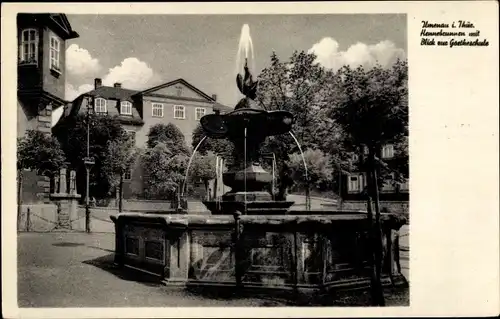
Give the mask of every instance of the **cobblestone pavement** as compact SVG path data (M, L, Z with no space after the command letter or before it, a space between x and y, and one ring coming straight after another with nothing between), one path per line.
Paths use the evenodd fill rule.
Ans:
M209 297L179 289L173 289L158 283L150 278L129 276L110 267L113 255L114 243L114 233L18 233L18 299L19 307L168 307L178 306L182 307L205 306L219 307L230 306L248 307L259 306L284 306L285 303L275 299L267 299L258 297L250 298L236 298L226 299L222 297Z

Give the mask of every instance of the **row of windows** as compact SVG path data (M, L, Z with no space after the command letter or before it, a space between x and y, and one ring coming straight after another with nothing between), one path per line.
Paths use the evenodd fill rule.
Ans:
M174 119L185 119L186 117L186 110L185 106L181 105L175 105L173 106L174 114ZM152 116L155 117L164 117L164 104L160 103L152 103ZM196 120L200 120L206 113L206 108L199 107L195 107L195 118Z
M107 109L106 100L102 98L96 98L95 101L95 113L107 113ZM152 103L152 117L164 117L164 104L160 103ZM186 110L185 106L181 105L174 105L174 119L186 119ZM127 101L122 101L120 104L120 114L125 115L132 115L132 103ZM197 121L206 114L206 109L198 106L195 110L195 115Z
M95 99L94 109L96 113L107 113L107 103L106 99L102 98L99 98ZM132 103L128 101L122 101L120 104L120 114L125 115L132 115Z
M348 188L348 192L354 193L363 191L366 186L366 180L364 175L362 174L358 174L360 175L350 175L348 178L348 182L347 186ZM386 184L382 186L381 191L384 192L389 192L394 190L393 186L389 184ZM407 179L405 182L400 184L400 189L401 191L405 191L409 190L409 182Z
M19 58L22 63L37 63L38 49L39 38L39 34L37 29L24 29L21 33L21 38L19 52ZM49 51L51 67L53 69L60 70L60 63L61 41L57 36L51 34L50 39Z
M381 157L384 159L394 158L394 146L391 144L387 144L382 147ZM357 161L359 160L359 156L356 154L354 154L353 157L353 161ZM369 154L368 153L368 149L366 147L364 150L365 155Z

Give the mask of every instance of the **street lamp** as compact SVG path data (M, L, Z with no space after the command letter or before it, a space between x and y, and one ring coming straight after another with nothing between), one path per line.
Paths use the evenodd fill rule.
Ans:
M87 103L87 141L86 156L84 159L84 163L86 170L86 186L85 209L85 229L87 233L90 233L90 209L89 202L90 176L90 172L91 166L95 164L94 158L90 156L90 116L94 110L94 99L90 96L86 96L85 100Z

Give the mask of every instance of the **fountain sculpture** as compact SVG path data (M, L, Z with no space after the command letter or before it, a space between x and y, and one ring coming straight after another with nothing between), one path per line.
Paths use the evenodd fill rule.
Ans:
M231 187L231 191L223 195L221 202L211 201L203 202L213 214L232 214L236 211L246 214L278 214L286 212L293 202L285 201L273 201L270 193L263 189L272 182L272 175L261 167L259 156L259 147L266 137L286 133L290 131L294 120L293 115L286 111L267 111L257 108L255 100L258 82L254 81L248 67L247 61L245 61L244 76L237 74L237 84L240 91L244 96L237 104L234 111L224 115L216 114L206 115L199 120L207 136L213 138L228 138L234 145L233 155L234 163L230 170L223 175L224 184Z
M244 74L237 75L237 86L243 97L237 104L234 111L224 115L209 114L199 120L208 138L227 138L235 145L234 164L223 176L223 182L232 189L222 196L222 202L208 201L204 202L212 215L176 214L122 213L113 217L116 238L115 259L116 264L155 274L168 285L215 287L218 291L223 287L242 289L259 289L265 292L275 291L292 292L294 296L307 296L311 298L328 295L331 289L343 289L369 286L370 267L367 263L369 256L367 231L370 224L365 211L288 211L293 202L285 201L273 201L270 192L263 191L273 178L261 166L259 160L259 145L269 136L289 133L294 122L293 114L285 111L266 111L260 108L254 100L258 83L253 80L248 63L248 56L253 57L253 49L247 25L242 28L242 39L238 53L245 53ZM386 246L383 282L402 276L394 270L398 247L391 246L393 229L398 229L402 224L398 218L389 215L381 217Z

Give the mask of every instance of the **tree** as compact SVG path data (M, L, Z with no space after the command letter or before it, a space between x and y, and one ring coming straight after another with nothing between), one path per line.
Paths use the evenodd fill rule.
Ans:
M216 177L215 167L216 161L216 156L213 152L209 152L205 155L195 155L193 159L190 175L193 179L199 179L203 181L205 188L206 193L208 194L208 182Z
M340 69L333 77L337 93L331 97L330 106L327 115L339 125L345 134L345 143L347 147L359 153L361 158L361 168L367 173L368 191L368 212L372 227L371 238L374 265L372 275L372 293L374 305L385 305L381 283L382 251L382 234L380 222L379 191L381 176L391 170L397 169L383 162L380 158L381 147L388 143L401 145L404 153L405 138L408 136L407 61L397 61L391 68L387 69L377 66L369 70L360 67L353 69L347 66ZM373 210L375 210L375 219L373 219Z
M148 148L144 153L142 158L145 174L148 176L146 184L146 196L153 198L167 198L172 199L176 197L184 180L188 161L188 157L185 155L172 152L166 145L159 141L153 148Z
M103 165L103 169L109 172L109 174L115 178L110 179L111 187L118 187L119 195L119 212L121 212L123 207L123 181L125 173L130 170L135 161L137 153L137 149L135 147L135 143L133 139L129 137L124 137L119 140L110 140L107 144L107 152L106 156L107 160Z
M65 160L64 152L63 152L59 143L53 136L36 130L29 130L24 137L18 138L17 157L17 165L18 169L31 169L39 171L41 173L45 172L52 173L58 170L63 164Z
M216 139L207 137L203 143L199 147L197 151L198 152L203 155L205 155L209 152L212 152L218 156L222 157L230 167L232 163L232 154L234 146L228 139ZM198 145L205 135L205 134L200 124L199 123L195 129L194 129L192 137L192 145L193 149Z
M105 115L94 115L78 114L77 116L69 118L54 128L54 133L57 137L65 154L67 159L73 167L77 168L77 185L81 193L85 193L86 189L85 185L86 173L83 163L83 159L87 156L87 121L89 121L89 136L90 140L89 145L89 152L91 157L94 157L95 162L90 172L90 196L98 198L105 198L109 196L113 187L113 181L116 175L105 167L110 160L108 150L108 142L122 143L126 138L125 132L121 124L117 118Z
M171 123L166 124L157 124L151 127L148 134L147 146L150 148L154 148L158 143L162 143L174 154L180 154L189 155L190 152L186 145L184 136L177 126Z
M329 155L325 155L321 150L317 149L315 150L309 149L304 152L304 159L300 153L294 153L290 155L290 159L286 162L291 172L291 176L299 186L304 187L309 185L319 190L327 188L332 181L334 170L331 165L331 159ZM304 165L304 160L307 166L307 176L309 181L306 185L306 173Z
M294 115L295 121L293 131L303 150L312 149L323 149L324 143L329 128L321 111L326 105L327 97L331 89L328 81L330 72L315 62L316 55L303 52L294 52L289 61L282 62L274 52L271 57L271 65L262 71L258 78L259 82L257 101L266 110L288 110ZM299 148L293 138L289 134L267 137L262 147L264 152L275 154L277 161L279 195L283 195L286 188L293 184L293 180L287 177L289 168L285 164L290 154L299 152ZM332 157L332 161L336 161L337 157Z
M18 196L18 222L21 215L23 171L23 169L29 169L36 170L38 174L53 176L54 173L63 166L65 159L64 153L61 148L59 142L51 135L35 130L29 130L24 137L18 138L17 147Z

